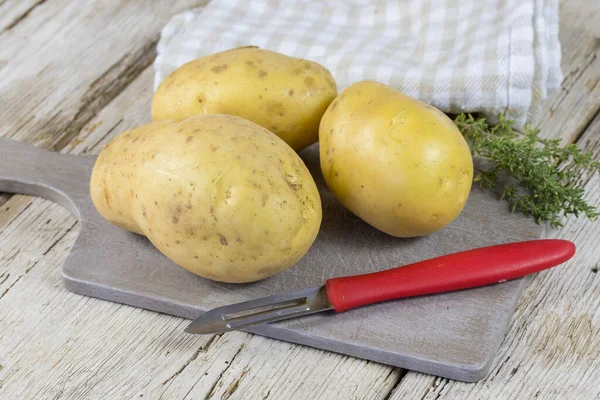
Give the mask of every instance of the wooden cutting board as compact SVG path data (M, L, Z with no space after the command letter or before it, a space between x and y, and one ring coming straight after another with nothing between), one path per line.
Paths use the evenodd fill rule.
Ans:
M317 240L307 254L292 268L264 281L248 284L223 284L200 278L173 263L160 253L143 237L112 226L97 213L89 197L89 179L95 158L54 153L0 138L0 191L33 195L53 200L70 210L80 221L80 234L63 268L64 284L69 290L81 294L192 319L207 309L277 293L321 285L328 278L376 271L429 258L472 248L515 241L536 239L541 236L543 228L525 216L510 213L505 202L498 201L494 194L474 187L462 215L446 229L423 238L407 239L393 238L374 229L343 208L326 188L319 169L317 146L301 152L319 187L323 205L323 222ZM526 280L522 279L501 284L458 292L381 303L338 314L331 312L250 328L248 332L414 370L465 381L476 381L488 374Z

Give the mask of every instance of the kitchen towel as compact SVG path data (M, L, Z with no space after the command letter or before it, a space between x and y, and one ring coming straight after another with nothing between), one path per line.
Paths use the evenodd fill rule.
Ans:
M558 37L558 0L212 0L206 6L174 16L162 30L155 62L155 88L171 72L179 66L196 58L236 47L252 45L320 63L331 71L341 90L360 80L376 80L422 100L448 113L481 112L495 120L502 112L515 120L517 127L536 118L542 101L548 93L559 88L562 78L560 67L560 45Z

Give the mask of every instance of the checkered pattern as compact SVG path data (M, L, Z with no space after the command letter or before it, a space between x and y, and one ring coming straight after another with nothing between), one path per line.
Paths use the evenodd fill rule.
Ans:
M374 80L385 83L450 113L481 111L493 118L503 112L514 118L519 126L536 116L542 99L551 91L558 88L562 79L560 68L560 44L558 40L558 0L213 0L207 6L175 16L162 31L155 67L155 88L175 68L195 58L239 46L254 45L292 56L314 60L332 71L340 90L360 80Z

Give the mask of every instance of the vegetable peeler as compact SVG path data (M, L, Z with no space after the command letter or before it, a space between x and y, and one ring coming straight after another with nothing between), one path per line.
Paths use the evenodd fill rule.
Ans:
M270 296L216 308L204 313L186 328L186 332L196 334L213 334L242 329L257 324L268 323L324 311L342 312L374 303L416 296L460 290L499 283L518 278L556 266L570 259L575 253L575 245L569 241L557 239L544 239L498 245L468 250L378 272L352 276L334 278L327 280L323 286Z

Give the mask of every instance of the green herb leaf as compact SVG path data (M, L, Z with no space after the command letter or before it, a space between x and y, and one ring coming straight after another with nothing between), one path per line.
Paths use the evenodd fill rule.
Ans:
M586 170L592 173L600 172L600 163L593 160L591 152L582 152L576 144L561 146L560 139L544 139L539 137L539 130L526 126L523 133L513 130L514 121L508 120L501 116L499 123L490 127L484 117L476 118L469 114L460 114L455 118L454 122L468 142L475 159L486 161L487 167L478 169L474 179L480 186L498 190L501 198L509 202L513 211L518 210L535 218L536 222L548 221L552 227L562 226L563 217L584 215L591 220L595 220L600 215L595 208L585 201L583 185L578 179Z

